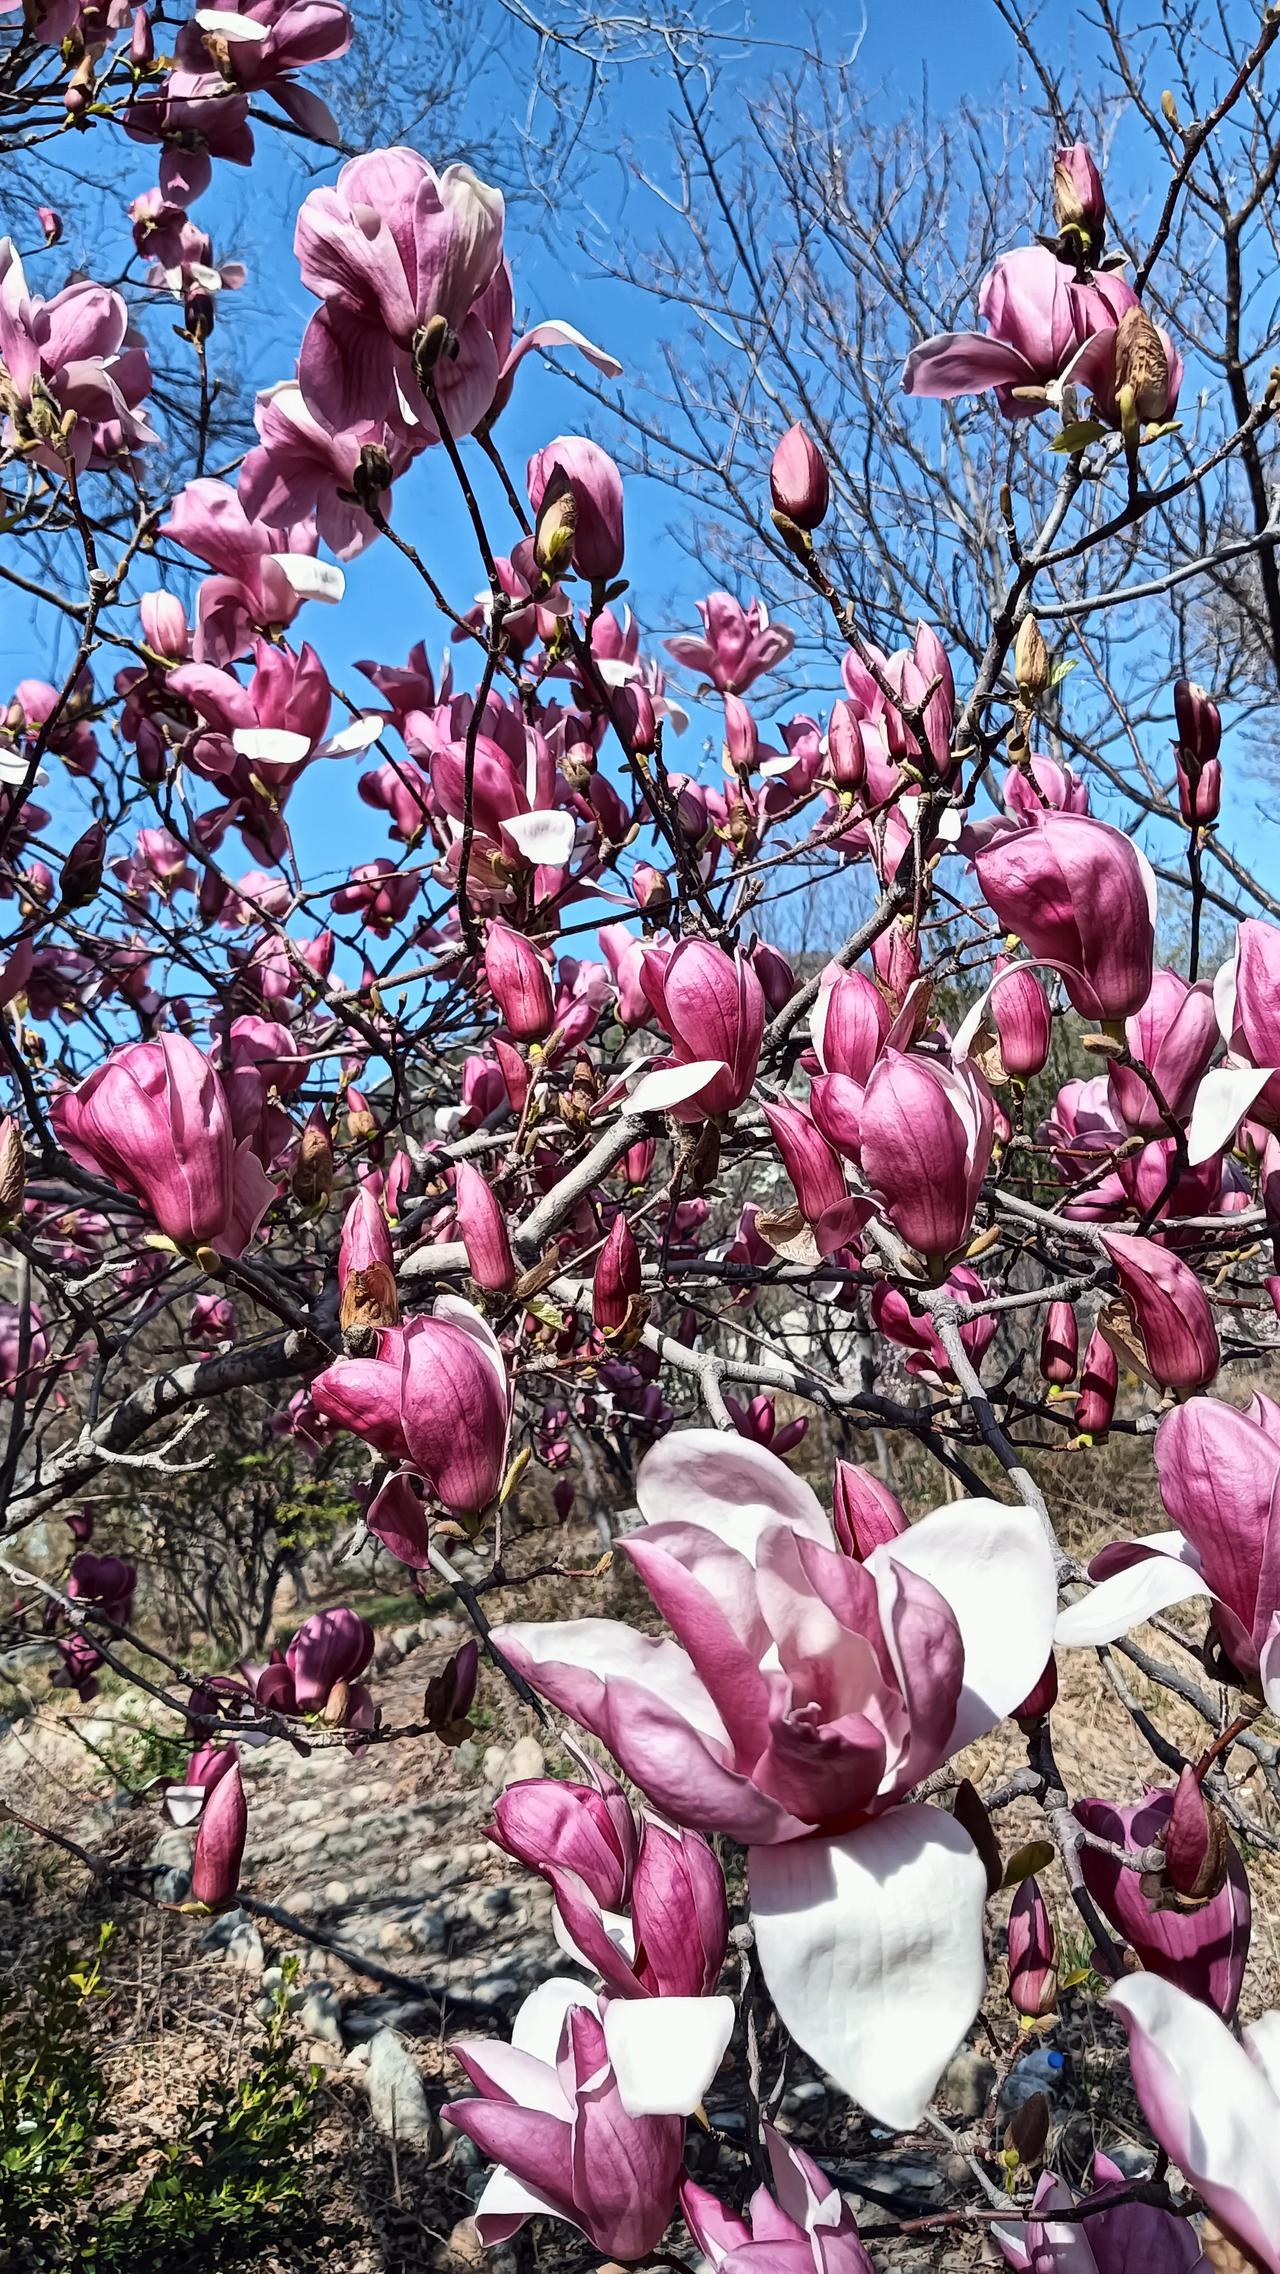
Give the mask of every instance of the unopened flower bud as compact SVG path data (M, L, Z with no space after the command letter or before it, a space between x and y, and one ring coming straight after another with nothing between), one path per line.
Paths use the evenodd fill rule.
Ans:
M1142 423L1160 422L1167 416L1170 399L1170 372L1168 358L1160 333L1142 308L1134 305L1126 310L1117 327L1115 346L1115 391L1124 424L1126 400L1131 405L1133 418Z
M102 884L107 835L104 825L95 821L74 843L67 856L60 873L59 888L64 906L71 910L87 906L96 896Z
M567 1522L575 1501L575 1487L569 1479L561 1477L556 1482L553 1488L552 1498L556 1514L561 1523Z
M770 485L774 508L804 532L810 532L819 527L827 514L830 497L829 475L825 462L808 432L797 422L784 435L774 451L770 473Z
M1115 1353L1102 1334L1095 1329L1086 1350L1080 1378L1080 1388L1075 1411L1076 1426L1081 1433L1097 1438L1107 1434L1114 1411L1118 1384L1118 1363Z
M129 60L133 69L140 72L148 69L154 59L154 41L149 17L146 8L140 6L134 12L130 43Z
M1017 2011L1029 2018L1042 2018L1056 2009L1058 1984L1053 1928L1037 1881L1033 1876L1021 1882L1010 1913L1008 1935L1010 2000Z
M47 206L39 206L36 210L36 216L44 233L46 248L51 248L59 242L63 233L63 222L61 214L55 209Z
M1174 697L1178 739L1174 746L1181 817L1188 827L1205 826L1217 819L1221 800L1221 766L1218 754L1221 737L1220 710L1202 686L1186 680L1176 682Z
M543 1040L550 1032L554 1021L554 1001L550 971L544 958L526 937L498 919L489 925L484 952L484 971L493 999L512 1037L519 1041Z
M657 739L657 720L652 698L647 689L637 682L619 689L614 697L614 708L620 732L628 748L635 754L647 754L655 750Z
M505 1292L514 1285L518 1270L511 1248L503 1212L488 1180L470 1162L460 1161L454 1171L454 1200L459 1234L466 1248L469 1270L479 1286L491 1292Z
M534 557L544 576L553 583L572 563L577 526L577 497L564 471L557 470L548 482L538 509L534 540Z
M352 1143L366 1142L377 1135L378 1123L362 1092L354 1083L349 1083L346 1092L346 1126Z
M1078 1327L1073 1306L1063 1299L1049 1304L1040 1345L1040 1371L1045 1382L1055 1387L1065 1387L1074 1379L1078 1357Z
M1208 1798L1193 1769L1183 1768L1175 1788L1165 1841L1165 1874L1170 1887L1188 1903L1202 1903L1214 1897L1224 1884L1229 1857L1229 1840L1221 1814Z
M294 1196L304 1208L317 1208L329 1198L334 1183L335 1163L332 1141L324 1112L318 1105L312 1112L303 1130L291 1181Z
M596 1326L606 1332L618 1332L628 1325L642 1288L641 1258L634 1237L624 1215L618 1214L597 1260L593 1277L593 1316Z
M841 1459L835 1465L833 1493L833 1520L837 1541L845 1554L862 1563L874 1549L908 1530L907 1519L895 1495L870 1469Z
M1084 242L1084 249L1095 261L1102 245L1106 215L1105 198L1100 173L1085 144L1077 143L1055 152L1053 168L1053 201L1055 218L1059 231L1077 234Z
M238 1761L216 1782L206 1802L196 1839L191 1876L191 1894L195 1901L214 1909L228 1908L236 1893L247 1830L247 1808Z
M472 1730L468 1716L476 1691L479 1662L478 1644L473 1638L463 1643L441 1671L428 1682L424 1700L424 1717L434 1734L450 1747L461 1743Z
M1047 690L1050 678L1050 667L1047 647L1035 616L1024 617L1018 631L1014 653L1014 675L1019 694L1025 702L1032 703Z
M859 723L850 704L842 699L835 703L830 716L827 739L829 765L832 778L838 788L850 792L860 789L866 777L866 758Z
M23 1141L20 1127L10 1115L0 1120L0 1226L7 1226L15 1222L21 1212L25 1186L25 1162Z

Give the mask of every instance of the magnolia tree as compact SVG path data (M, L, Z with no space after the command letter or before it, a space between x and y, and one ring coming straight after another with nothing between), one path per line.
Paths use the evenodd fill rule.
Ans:
M553 348L617 377L609 352L561 318L518 331L499 192L405 147L356 156L300 202L293 254L314 308L237 464L170 491L141 297L57 270L58 214L40 213L43 252L0 246L5 577L71 640L55 677L19 681L0 731L2 944L4 1557L16 1631L45 1637L60 1685L88 1698L105 1664L187 1723L195 1749L168 1812L196 1828L193 1902L233 1902L248 1822L243 1746L457 1742L481 1675L554 1726L576 1773L507 1789L492 1837L550 1884L566 1962L496 2038L454 2048L471 2086L445 2112L494 2162L476 2217L486 2246L538 2215L566 2220L611 2260L865 2271L871 2264L836 2183L775 2124L790 2041L881 2127L916 2129L981 2007L1006 2076L1028 2039L1056 2011L1060 1977L1046 1892L1023 1870L991 1992L1000 1810L1034 1803L1055 1906L1076 1907L1099 2028L1127 2033L1133 2089L1159 2153L1145 2178L1099 2154L1084 2194L1047 2168L1044 2096L969 2135L952 2206L912 2223L986 2235L1020 2269L1280 2268L1280 2014L1236 2026L1251 1930L1247 1857L1276 1850L1277 1748L1258 1717L1280 1707L1280 1406L1245 1388L1280 1306L1280 927L1241 920L1216 979L1170 963L1151 865L1049 742L1061 671L1036 618L1064 568L1122 578L1131 531L1255 441L1273 413L1269 387L1201 461L1175 458L1184 352L1107 254L1104 184L1083 142L1056 153L1043 234L995 261L965 329L917 344L901 381L927 451L925 399L978 394L990 422L1027 422L1061 467L1042 514L1004 490L1004 579L963 682L928 623L897 653L876 646L824 547L832 469L799 423L758 469L798 589L828 610L843 659L766 747L748 698L794 647L760 602L712 592L660 662L626 605L623 480L597 442L559 434L518 464L503 445L524 356ZM344 1607L314 1614L264 1666L183 1665L134 1616L137 1571L92 1511L200 1461L220 1403L253 1389L304 1458L345 1450L363 1540L452 1586L474 1635L432 1684L423 1725L382 1722L368 1624ZM351 26L338 0L248 0L161 31L144 9L34 0L12 31L4 81L159 158L128 215L201 373L218 291L240 281L190 213L218 165L249 162L262 98L322 138L327 114L295 73L343 52ZM1170 1530L1072 1560L1034 1450L1118 1432L1151 1455ZM625 1618L521 1619L522 1533L541 1469L562 1517L639 1503L618 1549L646 1594L588 1581ZM322 657L325 613L394 546L452 630L452 662L368 660L363 699L337 688ZM1100 1649L1154 1759L1146 1790L1069 1793L1054 1758L1059 1655ZM864 882L867 914L825 967L799 974L767 938L770 906L803 861ZM1219 808L1221 721L1211 691L1180 681L1173 766L1192 904ZM308 884L290 822L336 767L357 783L370 834L338 884ZM680 768L672 663L724 722L715 779ZM472 557L438 557L414 524L424 460L456 493ZM746 2133L713 2132L691 2176L685 2139L727 2058ZM1008 1721L1028 1765L979 1793L957 1757ZM1124 1683L1126 1657L1204 1738L1186 1754ZM887 1480L897 1440L942 1505L908 1515ZM807 1478L791 1456L813 1434L878 1454ZM1160 1614L1163 1656L1125 1639Z

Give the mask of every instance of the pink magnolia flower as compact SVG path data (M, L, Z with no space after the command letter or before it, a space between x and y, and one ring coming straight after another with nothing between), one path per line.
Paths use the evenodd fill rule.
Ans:
M561 436L546 444L527 461L527 489L533 513L537 516L550 487L568 487L576 504L576 520L571 562L581 577L604 583L620 574L624 556L622 479L616 464L601 448L582 436Z
M212 1350L235 1340L238 1332L238 1322L235 1307L229 1297L207 1294L195 1298L186 1325L186 1338L193 1348Z
M1157 1386L1184 1394L1207 1387L1219 1369L1220 1349L1209 1298L1195 1273L1167 1248L1150 1239L1104 1231L1099 1238L1116 1271L1121 1295L1137 1335L1150 1377Z
M883 1278L875 1283L871 1299L872 1320L878 1331L909 1352L907 1371L926 1380L948 1383L952 1378L949 1359L927 1312L913 1308L906 1291ZM944 1280L945 1291L958 1303L965 1306L985 1300L991 1292L969 1265L962 1263L955 1265ZM998 1318L989 1311L960 1325L961 1340L973 1366L978 1367L995 1334Z
M330 904L336 914L360 914L365 926L379 938L387 938L396 924L403 920L419 894L422 886L422 870L401 868L388 858L381 857L354 867L348 882L333 892Z
M664 643L672 657L725 694L742 694L755 680L784 660L794 647L794 634L786 627L771 625L765 603L753 598L744 609L732 595L718 591L696 605L704 625L704 637L682 633Z
M1163 1417L1155 1436L1155 1462L1162 1502L1178 1529L1107 1547L1091 1562L1092 1591L1062 1612L1058 1624L1058 1641L1090 1646L1115 1639L1175 1602L1206 1596L1212 1601L1214 1623L1228 1659L1245 1680L1257 1684L1274 1712L1280 1706L1280 1405L1257 1393L1243 1411L1216 1400L1194 1397Z
M303 335L297 378L312 417L339 429L392 412L400 425L422 428L424 440L436 440L435 420L419 381L415 362L426 328L438 317L457 343L456 354L437 354L431 377L452 434L468 434L492 404L500 371L492 337L474 308L502 258L504 199L465 166L452 165L439 175L414 151L400 148L369 153L346 163L333 186L311 191L299 212L294 243L303 282L322 302Z
M322 1711L338 1684L353 1685L369 1664L374 1651L375 1633L367 1621L345 1606L311 1614L294 1635L285 1652L285 1662L291 1676L297 1709L304 1713Z
M55 1098L50 1115L61 1143L78 1163L139 1200L162 1232L182 1248L210 1247L228 1257L240 1256L275 1195L275 1184L265 1173L249 1140L236 1144L227 1094L210 1061L182 1035L165 1032L154 1042L120 1046L75 1089Z
M846 971L833 961L823 970L810 1018L810 1034L822 1071L845 1076L864 1085L889 1033L893 1017L883 994L865 974L855 969Z
M176 496L162 531L216 572L199 586L194 652L197 663L221 666L247 651L255 633L274 633L290 625L303 601L311 597L331 604L341 598L346 585L341 570L315 559L316 531L305 523L284 530L251 519L236 491L220 481L203 478L188 483Z
M1129 2185L1129 2175L1099 2150L1093 2156L1091 2193L1078 2198L1053 2172L1041 2175L1033 2201L1031 2218L990 2229L1007 2264L1022 2274L1211 2274L1210 2263L1201 2252L1190 2222L1154 2205L1118 2200ZM1085 2220L1054 2220L1052 2213L1087 2206L1092 2214Z
M441 2117L465 2132L497 2165L475 2207L475 2225L483 2247L506 2242L530 2216L557 2217L575 2227L611 2259L640 2260L656 2248L672 2215L681 2175L685 2110L696 2107L724 2049L699 2061L685 2014L712 2001L678 2001L668 2020L663 2001L611 2001L605 2010L575 1981L554 1978L538 1986L516 2016L509 2045L491 2038L455 2041L452 2050L482 2097L448 2103ZM645 2086L657 2086L662 2110L650 2113ZM645 2051L637 2054L629 2039L644 2034ZM683 2104L677 2113L668 2112L672 2098Z
M319 537L343 562L360 553L377 535L375 524L350 496L363 450L381 451L394 481L410 463L411 447L403 434L380 419L368 419L337 430L312 417L297 381L285 381L258 394L253 417L261 442L244 457L236 485L245 512L251 519L286 528L314 516ZM389 498L381 509L389 513Z
M771 1454L745 1441L698 1429L670 1436L645 1457L636 1483L643 1523L623 1546L679 1640L654 1638L607 1619L503 1627L497 1644L543 1695L608 1746L626 1773L670 1821L748 1844L756 1951L780 2015L799 2043L876 2116L895 2125L913 2124L982 1996L985 1868L955 1819L904 1796L940 1763L1016 1706L1042 1672L1049 1653L1055 1593L1052 1554L1029 1512L981 1500L938 1511L858 1564L843 1555L814 1492Z
M1200 1083L1219 1047L1218 1021L1211 987L1205 982L1193 985L1172 970L1156 970L1146 1003L1126 1021L1125 1038L1131 1055L1149 1070L1170 1112L1181 1119L1190 1112ZM1167 1126L1148 1087L1132 1069L1112 1062L1108 1067L1108 1084L1114 1108L1126 1127L1149 1137L1165 1134Z
M826 463L806 428L798 422L788 429L775 447L770 468L770 488L774 507L803 530L810 531L820 526L827 513L830 497L830 480Z
M126 1559L112 1555L102 1556L82 1552L73 1559L65 1591L71 1599L97 1605L115 1625L128 1625L131 1616L137 1580L136 1567Z
M215 72L174 69L157 82L145 80L121 114L126 133L139 142L162 144L158 184L166 198L185 207L203 192L212 180L212 158L247 167L255 153L247 97Z
M1081 348L1098 333L1114 333L1122 314L1139 304L1131 286L1114 273L1099 272L1086 284L1045 246L1018 247L996 261L979 289L978 311L988 330L942 334L916 345L907 356L902 382L905 393L942 400L994 388L998 407L1006 417L1034 415L1045 407L1046 389L1066 377Z
M737 951L732 956L709 942L687 938L670 951L650 947L641 970L641 983L656 1018L674 1044L675 1057L643 1077L631 1100L633 1112L655 1110L669 1105L679 1118L690 1121L731 1112L749 1096L756 1074L764 1026L765 996L751 963Z
M247 1831L247 1809L238 1760L234 1756L229 1769L214 1785L206 1801L196 1839L191 1876L191 1893L194 1900L213 1909L227 1908L236 1894Z
M1209 2007L1153 1974L1142 1972L1115 1985L1107 1997L1128 2032L1131 2072L1140 2106L1158 2142L1208 2204L1217 2223L1269 2274L1280 2274L1280 2168L1274 2146L1280 2134L1280 2013L1269 2011L1243 2030L1241 2043Z
M926 1257L947 1257L966 1242L989 1163L994 1135L994 1105L986 1082L970 1065L887 1049L874 1066L865 1086L858 1117L861 1167L868 1184L883 1201L888 1219L904 1239Z
M681 2209L692 2237L715 2274L874 2274L872 2263L859 2238L856 2221L839 2189L807 2154L766 2122L762 2128L773 2188L757 2187L750 2200L746 2219L728 2210L718 2198L691 2179L681 2187Z
M901 1535L908 1529L907 1519L895 1495L870 1469L844 1460L836 1460L833 1483L833 1525L837 1542L845 1553L864 1563L874 1548Z
M1156 884L1147 859L1122 832L1090 816L1043 811L1026 826L1002 834L978 852L975 865L981 891L1003 926L1021 937L1031 958L1060 970L1071 1002L1082 1014L1104 1020L1124 1019L1141 1010L1152 990Z
M290 75L322 62L335 60L348 51L352 28L350 12L339 0L221 0L212 17L203 11L183 26L176 43L175 60L181 68L198 74L215 67L231 85L245 92L268 91L303 129L314 134L328 116L315 97L292 85Z
M1022 822L1033 820L1046 809L1087 815L1090 810L1089 785L1066 764L1039 754L1032 756L1026 766L1009 767L1004 778L1002 800L1006 814L1012 819Z
M1078 1852L1086 1887L1105 1919L1129 1944L1145 1968L1212 2006L1228 2020L1234 2016L1240 1995L1251 1937L1251 1898L1247 1872L1234 1844L1227 1840L1226 1878L1216 1894L1194 1908L1156 1908L1148 1899L1141 1876L1101 1848L1082 1845ZM1168 1837L1175 1796L1170 1790L1150 1790L1136 1806L1126 1806L1095 1798L1078 1800L1072 1812L1087 1831L1120 1847L1139 1851Z
M801 1416L786 1424L779 1425L774 1400L761 1393L746 1403L726 1394L725 1403L738 1435L757 1445L771 1450L775 1457L783 1458L803 1440L808 1428L808 1416Z
M29 292L21 260L10 238L0 239L0 367L3 371L4 442L56 474L62 471L68 455L79 473L101 457L97 444L111 432L121 455L157 439L136 407L151 386L145 351L128 341L128 307L120 294L87 280L69 285L48 301ZM74 413L64 440L56 448L36 410L51 403L58 418Z

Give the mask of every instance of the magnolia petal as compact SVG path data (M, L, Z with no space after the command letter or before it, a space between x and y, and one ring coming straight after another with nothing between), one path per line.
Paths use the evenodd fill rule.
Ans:
M285 729L254 727L234 729L231 738L233 750L252 764L295 765L305 760L311 751L311 739L300 733Z
M174 1824L184 1828L195 1824L201 1813L207 1795L206 1786L189 1786L170 1784L165 1791L164 1804L166 1813Z
M604 2008L603 2023L606 2044L624 2110L631 2116L690 2115L702 2102L726 2052L735 2022L734 2001L725 1995L704 1998L668 1997L611 2000Z
M641 1461L636 1480L637 1502L646 1524L673 1523L696 1526L710 1532L743 1555L753 1558L757 1539L765 1526L780 1522L828 1547L835 1546L831 1523L811 1487L772 1452L748 1440L710 1429L687 1429L662 1438Z
M1280 2104L1260 2064L1251 2059L1217 2015L1206 2005L1153 1974L1144 1972L1122 1980L1107 1995L1129 2032L1130 2062L1139 2102L1160 2145L1204 2196L1214 2214L1271 2274L1280 2274L1280 2162L1275 2153L1280 2130Z
M285 553L275 553L266 556L277 567L290 590L300 599L314 599L327 604L336 604L342 600L346 589L345 575L340 568L309 555Z
M1188 1137L1188 1165L1194 1168L1216 1156L1231 1140L1239 1124L1276 1069L1245 1066L1219 1066L1205 1074L1198 1085L1189 1122Z
M253 18L213 8L200 8L195 13L195 22L201 29L215 34L231 43L240 42L248 44L265 42L269 36L269 27Z
M1259 1654L1259 1675L1265 1702L1273 1713L1280 1712L1280 1613L1274 1613Z
M560 867L568 862L574 849L576 826L573 815L561 809L550 809L515 815L502 823L502 831L524 858L532 863Z
M887 1561L899 1563L929 1580L953 1611L965 1645L965 1678L950 1749L956 1752L1013 1710L1033 1688L1050 1657L1056 1608L1056 1578L1051 1548L1042 1526L1030 1509L974 1498L934 1512L899 1537L878 1546L867 1559L867 1567L878 1577Z
M477 2201L473 2216L478 2242L486 2249L510 2240L529 2216L562 2218L564 2214L562 2206L528 2186L505 2166L495 2165Z
M954 1818L925 1804L905 1804L837 1839L809 1839L749 1851L751 1911L761 1969L783 2022L801 2047L878 2120L898 2130L918 2123L943 2070L978 2010L985 1984L983 1937L986 1873L971 1840Z
M643 1075L629 1096L627 1110L632 1115L666 1111L693 1098L726 1068L724 1060L703 1060L684 1063L673 1063Z
M1096 1584L1087 1595L1064 1609L1057 1620L1053 1641L1066 1647L1096 1646L1112 1642L1147 1621L1157 1612L1197 1596L1212 1597L1212 1592L1195 1566L1159 1548Z
M328 737L316 747L314 756L321 759L336 759L360 753L375 743L385 729L386 722L383 714L374 712L361 715Z

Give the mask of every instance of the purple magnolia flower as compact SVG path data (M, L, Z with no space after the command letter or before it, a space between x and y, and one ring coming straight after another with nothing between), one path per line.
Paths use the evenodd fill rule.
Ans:
M1082 1845L1079 1854L1086 1887L1106 1919L1131 1946L1147 1970L1173 1982L1231 2019L1238 2003L1251 1936L1251 1900L1247 1875L1236 1848L1228 1841L1225 1879L1217 1894L1193 1908L1155 1908L1144 1889L1142 1877L1099 1848ZM1171 1791L1151 1790L1137 1806L1122 1806L1103 1799L1082 1799L1072 1811L1086 1830L1118 1845L1139 1850L1160 1842L1168 1832L1175 1796Z
M78 472L154 441L156 435L135 409L151 385L145 351L128 341L128 312L123 296L88 280L71 284L48 301L29 292L21 260L10 238L0 239L0 409L4 415L4 443L58 474L70 456Z
M681 2207L688 2229L715 2274L874 2274L872 2263L859 2238L856 2222L839 2190L807 2154L766 2123L762 2130L770 2162L772 2189L759 2186L751 2197L746 2219L728 2210L717 2197L690 2179L681 2188Z
M1084 344L1100 333L1114 333L1123 314L1139 304L1132 287L1117 275L1100 271L1086 284L1045 246L1018 247L997 260L979 288L978 309L987 331L942 334L918 344L908 355L902 378L905 393L942 400L994 388L999 409L1007 417L1034 415L1045 406L1047 388L1066 377Z
M704 637L682 633L664 643L674 659L726 694L741 694L758 678L784 660L794 647L794 633L784 627L771 624L764 602L753 598L745 608L730 594L718 591L696 605L704 625Z
M476 2206L475 2223L483 2246L506 2242L530 2216L557 2216L585 2233L596 2248L623 2262L645 2258L657 2245L674 2210L682 2170L683 2116L697 2107L726 2049L726 2000L612 2000L604 2007L576 1982L555 1977L536 1988L517 2013L509 2045L490 2038L458 2042L452 2049L482 2097L449 2103L440 2113L498 2163Z
M346 588L341 570L316 559L317 535L314 526L305 522L281 529L252 518L234 488L206 477L188 483L175 497L162 531L216 572L199 586L194 654L197 662L221 667L246 652L255 635L275 633L291 624L305 598L337 603Z
M1021 2274L1210 2274L1209 2262L1202 2254L1189 2221L1152 2205L1120 2202L1104 2207L1129 2184L1126 2173L1099 2151L1093 2157L1091 2193L1077 2198L1053 2173L1042 2174L1032 2203L1033 2218L990 2229L1008 2265ZM1054 2221L1053 2212L1086 2204L1094 2214L1084 2221Z
M982 1996L985 1867L955 1819L904 1798L930 1771L1019 1703L1042 1673L1049 1653L1055 1592L1051 1556L1036 1522L1024 1511L979 1500L936 1512L857 1563L844 1554L814 1493L772 1454L742 1439L699 1429L668 1437L644 1459L636 1486L644 1522L624 1547L679 1640L658 1639L603 1618L500 1628L497 1643L542 1694L607 1744L627 1774L671 1822L748 1844L756 1950L779 2012L799 2043L882 2121L913 2124Z
M367 420L337 432L311 416L297 382L288 380L257 395L254 420L261 440L242 463L236 485L247 516L279 528L314 517L319 537L344 562L359 553L377 534L373 521L350 497L362 451L369 447L384 454L392 480L403 472L412 455L405 435L382 420Z

